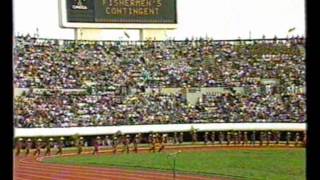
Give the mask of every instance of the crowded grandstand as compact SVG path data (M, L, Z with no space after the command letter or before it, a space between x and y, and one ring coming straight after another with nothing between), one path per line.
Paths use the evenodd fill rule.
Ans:
M306 122L305 79L304 38L298 37L283 39L232 40L188 39L181 41L170 40L160 41L83 41L74 40L42 39L29 36L15 36L14 66L15 108L15 127L22 128L84 127L94 126L199 123L288 122L301 123Z

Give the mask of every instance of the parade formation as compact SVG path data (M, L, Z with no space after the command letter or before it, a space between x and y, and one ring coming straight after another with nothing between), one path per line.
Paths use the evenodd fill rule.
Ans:
M98 155L101 148L105 150L110 149L113 154L121 153L129 154L130 152L137 153L142 149L146 149L150 152L154 153L163 151L166 146L186 145L219 146L281 146L279 145L288 146L306 146L306 132L291 132L269 131L262 131L258 132L254 131L226 131L198 132L193 128L189 133L179 132L175 132L170 134L166 133L153 133L153 132L146 134L122 134L117 133L112 136L105 136L104 139L99 136L85 138L81 136L74 139L65 139L64 137L52 138L54 137L46 138L36 138L30 139L18 138L15 144L16 156L20 156L23 151L25 156L29 155L31 151L34 157L39 157L43 151L43 156L50 156L52 151L55 150L55 155L62 155L67 147L76 147L78 155L82 154L85 146L88 149L92 149L92 155ZM189 135L184 142L184 134ZM92 140L90 146L87 142Z

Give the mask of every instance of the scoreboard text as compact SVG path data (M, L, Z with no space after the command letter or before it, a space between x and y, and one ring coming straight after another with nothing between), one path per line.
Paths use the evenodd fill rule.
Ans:
M134 23L169 24L177 24L176 4L176 0L67 0L67 22L92 23Z

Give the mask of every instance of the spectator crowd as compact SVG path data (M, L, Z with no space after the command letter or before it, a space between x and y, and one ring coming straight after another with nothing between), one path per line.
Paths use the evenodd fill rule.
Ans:
M234 41L193 40L175 41L111 42L101 42L97 41L87 42L39 39L28 37L15 37L15 75L14 82L15 88L26 88L31 89L15 98L15 118L17 127L56 127L97 126L137 124L187 123L204 122L305 122L305 92L295 93L287 93L287 87L305 87L304 38L295 38L284 40ZM203 94L195 106L188 103L185 93L165 94L159 91L163 88L205 88L223 87L227 88L240 87L251 89L248 93L241 93L230 91L220 94ZM279 81L271 91L262 91L265 87L261 80L270 79ZM47 89L37 93L32 89ZM84 91L72 91L72 89L84 89ZM148 88L154 90L146 92Z

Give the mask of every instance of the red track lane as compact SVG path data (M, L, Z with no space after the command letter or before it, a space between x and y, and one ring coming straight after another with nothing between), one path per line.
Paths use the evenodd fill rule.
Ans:
M172 179L172 174L168 173L155 172L145 171L132 171L113 168L104 168L86 167L67 165L61 165L44 163L37 161L35 158L29 157L25 158L17 158L15 165L15 180L151 180L167 180ZM206 177L200 177L188 175L177 175L176 178L178 180L206 180L211 179Z
M169 180L173 179L172 173L168 172L163 172L136 170L129 170L114 168L90 167L81 166L73 165L65 165L45 163L41 162L44 158L44 157L37 158L20 156L15 158L14 175L14 180L151 180ZM219 150L244 149L265 149L263 148L258 148L254 147L250 148L246 147L227 147L213 148L208 146L204 147L197 147L199 148L191 147L168 147L168 151L172 150L183 149L183 151L199 151ZM176 180L221 180L225 178L217 178L191 175L181 174L176 174ZM67 153L62 156L71 156L75 155L75 153ZM107 150L102 152L111 153ZM84 152L84 154L88 154L91 152Z

